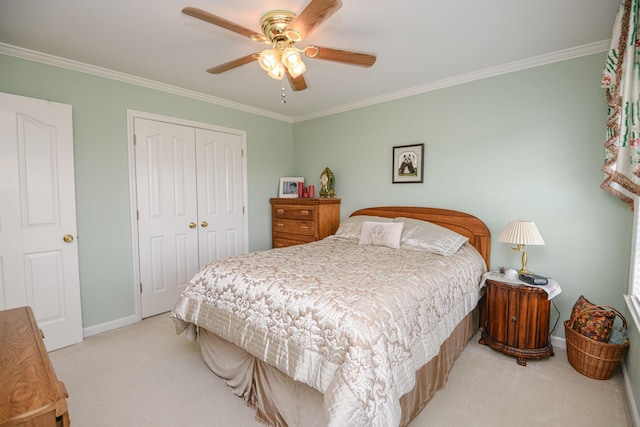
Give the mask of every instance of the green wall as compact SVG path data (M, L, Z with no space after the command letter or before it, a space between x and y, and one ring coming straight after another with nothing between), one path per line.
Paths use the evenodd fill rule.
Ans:
M342 218L358 208L376 205L412 205L448 208L469 212L483 219L493 235L491 266L520 266L520 254L509 252L509 245L494 240L510 220L522 218L535 221L547 245L528 247L528 269L552 277L562 286L563 293L554 300L564 321L580 293L598 303L624 308L623 294L627 289L633 213L627 206L599 188L603 175L600 169L603 161L606 108L603 91L599 86L604 54L579 58L477 81L338 114L294 124L294 173L305 177L305 182L318 185L320 171L327 165L334 171ZM425 142L425 171L423 184L391 184L392 146ZM553 335L565 336L561 321Z
M448 208L469 212L485 220L495 238L510 219L534 219L547 244L528 248L530 270L556 278L564 292L554 299L561 316L553 335L564 337L563 323L576 299L581 294L595 302L626 309L622 296L627 290L632 224L632 214L625 205L600 189L606 107L599 81L605 54L601 53L490 78L307 121L292 124L146 88L16 58L0 55L0 91L67 103L73 105L81 292L84 328L135 314L129 210L126 110L131 109L197 121L246 131L248 144L249 231L250 251L270 247L270 215L268 198L276 195L279 176L304 176L307 184L319 185L319 174L327 165L334 171L342 218L359 208L378 205L412 205ZM391 184L391 147L425 142L425 182L421 184ZM634 395L640 397L638 332L634 330L626 364ZM519 266L519 254L509 252L508 245L493 240L491 266Z
M73 105L74 146L79 258L83 327L87 328L131 316L136 313L133 280L133 262L130 217L127 110L137 110L247 131L249 250L270 248L270 206L267 198L277 196L279 177L292 174L293 154L292 124L167 93L96 76L3 55L0 55L0 91L25 96L55 101Z
M528 247L528 269L557 279L564 292L553 300L560 314L554 336L564 338L563 320L568 319L571 307L581 293L596 303L611 305L627 311L623 296L627 291L633 215L627 206L599 188L603 178L601 170L607 108L599 78L606 56L602 53L512 73L294 124L294 174L305 177L305 183L318 185L320 172L328 165L335 174L337 195L342 199L340 215L344 218L358 208L379 205L412 205L448 208L469 212L484 220L493 235L491 258L492 269L501 265L520 267L520 254L508 252L509 245L495 240L509 220L522 218L535 221L547 245ZM392 146L425 143L425 179L423 184L391 184ZM625 360L637 406L640 407L640 353L638 332L634 330ZM558 317L552 308L552 320Z

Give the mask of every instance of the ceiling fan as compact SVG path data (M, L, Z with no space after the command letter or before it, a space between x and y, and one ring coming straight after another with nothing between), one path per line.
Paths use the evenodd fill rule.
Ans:
M275 10L265 13L261 19L262 34L256 32L240 25L195 7L186 7L181 11L185 14L218 26L247 37L254 41L270 44L271 48L244 56L205 70L213 74L219 74L257 60L270 77L280 80L286 75L293 90L298 91L306 89L307 85L303 75L307 68L299 55L303 52L306 57L366 67L372 66L376 60L375 56L367 54L312 45L307 46L303 49L298 49L294 44L301 41L317 27L342 7L342 0L311 0L302 12L297 15L293 12L285 10Z

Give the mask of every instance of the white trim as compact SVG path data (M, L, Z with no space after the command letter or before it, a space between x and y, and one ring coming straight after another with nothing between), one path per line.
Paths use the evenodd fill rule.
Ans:
M640 330L640 260L638 257L640 254L640 209L635 209L634 214L632 228L632 239L630 265L629 275L628 294L624 296L627 306L635 324L636 330ZM636 207L640 206L640 197L634 195L634 203Z
M51 55L14 46L0 42L0 54L3 54L59 67L67 69L140 86L213 104L271 118L292 123L291 117L217 97L140 77L91 65Z
M610 47L610 39L596 42L498 66L485 69L402 90L352 103L307 114L293 117L275 113L216 97L115 71L14 46L0 42L0 54L4 54L116 80L202 101L267 117L291 123L295 123L390 101L478 80L592 54L605 51Z
M640 214L639 209L635 209L634 212L632 227L632 238L631 253L629 277L628 295L634 295L637 293L636 288L636 282L640 280L640 261L637 257L640 251L639 244L640 246L640 227L638 223L640 220ZM634 205L639 207L640 197L634 195Z
M504 74L536 67L605 51L610 48L610 40L597 42L531 58L485 69L406 89L348 104L304 115L294 117L294 122L299 122L381 103L462 84Z
M640 330L640 296L636 295L623 295L636 327L636 330Z
M638 409L633 393L628 372L623 358L621 362L624 381L625 387L625 393L630 410L634 427L640 427L640 417ZM566 350L566 339L554 336L551 336L551 342L554 348L561 348Z
M89 327L83 328L83 337L87 337L122 327L137 323L139 320L136 315L133 315L107 322Z
M240 130L204 123L146 112L128 109L127 114L128 153L130 204L131 209L130 214L133 261L133 284L135 299L135 317L138 321L142 320L142 315L140 291L140 276L138 231L136 185L134 134L134 119L137 118L158 121L183 126L233 134L240 136L243 155L243 202L244 210L243 214L244 240L244 252L248 251L249 247L248 206L248 168L247 131Z
M566 340L567 339L551 335L550 339L551 343L554 348L561 348L566 350Z
M622 367L624 380L627 399L631 414L632 418L633 425L636 427L640 427L640 416L633 393L626 365L623 359L622 363Z
M133 287L134 295L135 317L137 322L142 320L140 291L141 281L139 271L140 271L139 256L137 209L136 171L135 169L134 118L137 117L137 111L127 110L127 130L128 152L129 183L130 205L130 225L132 246L133 264Z

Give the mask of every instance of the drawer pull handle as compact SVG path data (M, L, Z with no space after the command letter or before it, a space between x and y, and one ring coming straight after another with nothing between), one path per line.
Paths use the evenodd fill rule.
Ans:
M303 230L307 230L310 228L307 226L301 226L300 228Z
M516 318L514 315L511 319L511 322L514 326L516 322Z
M280 223L275 224L278 226L276 227L284 227L284 224Z
M302 212L301 210L301 215L309 215L309 211L307 210L303 210Z
M283 214L284 213L284 209L277 209L277 211L275 211L279 214Z

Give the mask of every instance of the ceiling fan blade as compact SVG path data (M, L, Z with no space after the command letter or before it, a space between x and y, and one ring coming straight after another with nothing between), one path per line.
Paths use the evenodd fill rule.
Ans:
M307 85L303 75L299 75L298 77L294 78L293 78L287 70L286 74L291 87L293 91L299 91L307 89Z
M370 67L376 62L376 56L367 54L323 47L313 46L307 46L304 50L306 56L312 58L337 62L366 67Z
M207 69L206 71L212 74L219 74L241 66L256 60L258 59L259 53L254 53L245 56L211 68Z
M342 7L342 0L312 0L305 8L290 24L287 28L287 31L294 31L298 33L302 40L310 33L318 26L331 16Z
M203 10L193 7L186 7L181 10L185 14L212 24L250 38L256 41L265 41L267 37L240 25L232 22Z

